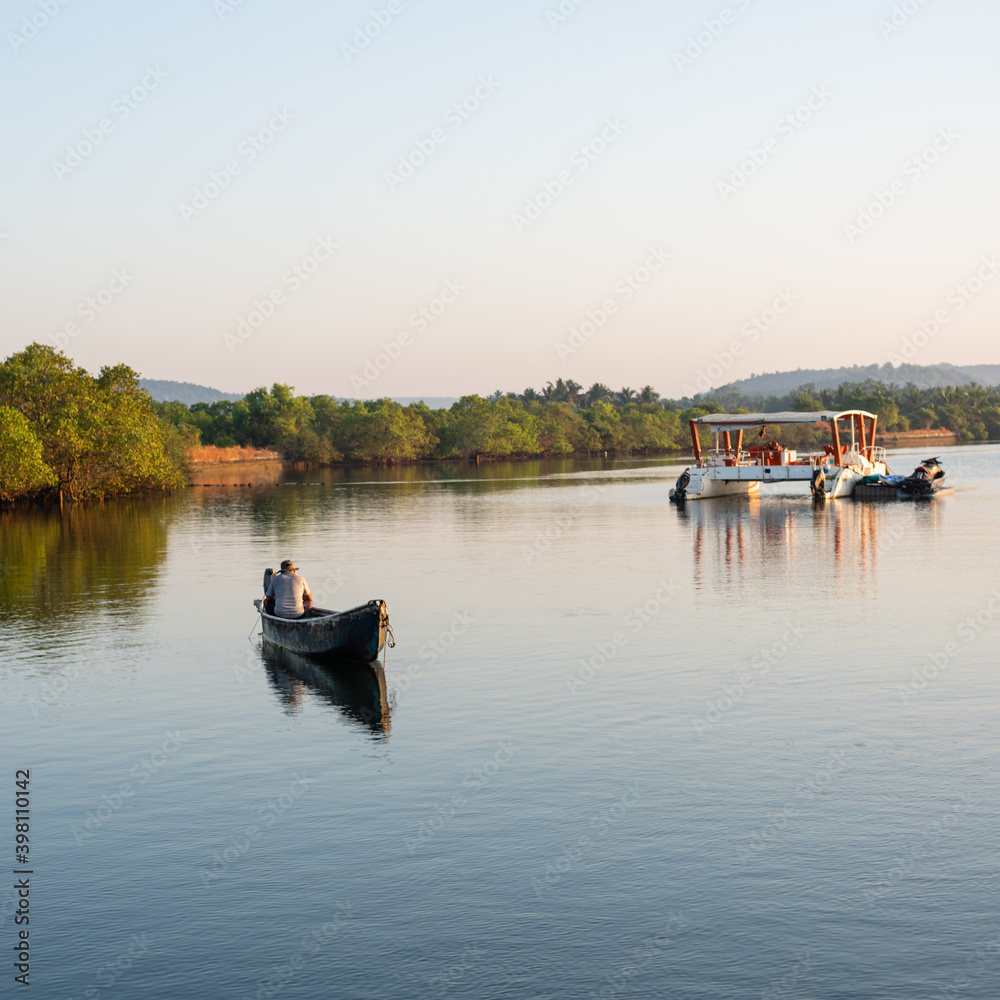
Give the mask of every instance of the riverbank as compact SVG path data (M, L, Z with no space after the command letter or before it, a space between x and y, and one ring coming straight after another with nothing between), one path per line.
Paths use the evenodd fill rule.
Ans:
M957 433L946 429L923 429L919 430L894 431L883 434L876 432L876 444L888 447L914 447L919 445L938 446L950 446L960 444L962 440Z
M187 450L186 455L188 462L194 466L208 466L255 463L260 462L281 462L285 459L280 451L272 449L261 449L245 446L224 447L212 446L197 446Z

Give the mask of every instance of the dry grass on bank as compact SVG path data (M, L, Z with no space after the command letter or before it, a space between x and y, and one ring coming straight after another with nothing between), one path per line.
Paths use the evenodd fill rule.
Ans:
M243 446L226 447L208 446L198 446L187 450L187 459L192 465L217 464L240 462L281 461L282 457L280 452Z

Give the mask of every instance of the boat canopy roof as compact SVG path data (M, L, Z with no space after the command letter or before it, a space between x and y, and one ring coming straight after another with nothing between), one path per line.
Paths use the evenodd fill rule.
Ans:
M865 418L874 419L875 415L867 411L854 409L853 410L837 411L828 410L815 412L802 412L790 411L771 413L755 413L735 414L717 413L694 418L696 423L707 424L714 430L741 430L772 425L795 424L813 424L819 422L826 422L860 415Z

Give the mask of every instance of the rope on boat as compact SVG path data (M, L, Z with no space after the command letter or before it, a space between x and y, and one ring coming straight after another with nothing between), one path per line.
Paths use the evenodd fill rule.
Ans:
M370 606L379 611L379 624L380 628L384 628L388 639L383 648L383 667L384 669L387 653L387 649L396 645L393 632L385 606L385 602L380 600L372 600L368 602Z

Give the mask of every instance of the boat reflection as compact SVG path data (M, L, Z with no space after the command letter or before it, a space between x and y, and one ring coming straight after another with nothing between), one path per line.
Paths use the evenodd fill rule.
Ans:
M313 658L289 651L263 639L260 650L270 686L287 715L301 712L307 693L335 707L347 718L368 728L371 732L385 736L390 732L390 711L384 669L378 662L367 663L333 658Z
M794 576L810 566L808 572L823 574L859 573L861 578L874 573L882 562L902 560L914 545L912 531L919 530L924 544L943 516L941 505L926 504L919 509L912 505L842 500L831 503L814 502L808 497L776 496L762 498L755 496L688 503L676 513L678 520L691 533L695 582L709 584L720 580L753 582L772 574Z

